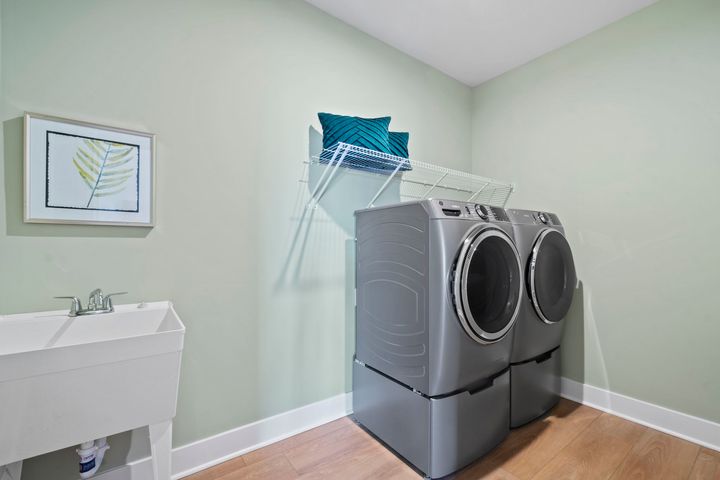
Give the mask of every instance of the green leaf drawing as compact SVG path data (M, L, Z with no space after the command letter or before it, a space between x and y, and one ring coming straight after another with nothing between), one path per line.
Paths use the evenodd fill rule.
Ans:
M79 146L72 161L81 178L90 190L90 195L86 207L89 208L93 199L103 197L115 195L123 191L127 186L127 181L135 175L135 167L129 164L136 156L136 147L93 139L85 139L83 144Z

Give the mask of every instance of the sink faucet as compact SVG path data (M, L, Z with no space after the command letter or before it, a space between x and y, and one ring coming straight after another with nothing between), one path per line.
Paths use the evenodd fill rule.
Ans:
M53 298L60 299L69 299L72 301L70 311L68 315L69 317L110 313L114 312L112 300L112 296L127 294L127 292L117 292L104 295L101 289L95 289L90 294L87 308L83 308L80 299L75 296L59 296Z

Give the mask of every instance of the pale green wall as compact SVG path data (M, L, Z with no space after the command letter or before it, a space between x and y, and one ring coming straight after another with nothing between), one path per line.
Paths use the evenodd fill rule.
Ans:
M4 0L2 4L2 117L4 133L4 165L0 174L0 313L65 308L65 304L52 300L53 295L86 294L94 287L131 292L126 301L173 299L187 327L174 445L179 445L346 391L352 346L346 304L347 233L319 213L305 243L305 258L298 273L294 262L284 280L280 281L297 215L296 200L307 186L298 182L308 155L308 129L320 111L367 115L393 115L392 128L411 131L411 151L416 159L470 169L471 89L332 18L301 1ZM21 120L25 110L150 131L158 135L157 228L151 229L26 225L21 222ZM67 451L44 459L27 461L25 479L76 478L76 456ZM134 432L135 440L128 443L128 435L111 440L110 466L146 454L141 432ZM358 205L342 205L346 213Z
M58 308L51 295L88 292L94 286L132 291L127 301L173 299L188 328L174 444L178 445L347 390L352 337L346 286L353 261L335 210L350 211L354 203L339 204L330 216L319 213L307 237L301 268L294 257L284 269L305 186L297 183L308 151L308 127L320 110L370 115L393 114L393 128L411 130L414 158L468 169L472 143L475 172L518 182L511 206L556 210L567 225L582 283L568 328L564 366L569 377L713 420L720 421L718 376L720 324L713 305L715 276L720 260L715 244L720 224L712 209L720 204L716 183L720 178L720 66L720 3L709 0L664 1L476 89L471 90L306 5L303 1L67 1L3 0L1 6L0 97L3 126L0 210L0 313ZM153 230L25 225L21 221L21 113L25 110L61 115L158 133L158 226ZM75 459L69 450L26 462L25 480L75 478ZM147 454L143 430L113 438L109 466Z
M518 187L510 206L556 211L565 222L582 284L566 336L564 370L571 378L704 418L720 422L720 310L717 306L720 263L720 186L720 3L716 0L665 0L483 85L474 92L473 153L474 171L517 181Z

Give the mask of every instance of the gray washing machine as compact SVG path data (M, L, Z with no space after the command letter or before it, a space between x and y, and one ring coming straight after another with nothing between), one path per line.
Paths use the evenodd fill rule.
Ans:
M559 218L555 214L526 210L507 209L507 214L513 225L516 244L525 269L525 280L519 315L515 328L510 370L511 394L511 428L521 426L544 414L558 402L560 390L560 345L565 317L570 307L577 281L572 253Z
M509 432L509 367L514 325L521 305L522 287L522 265L513 238L512 226L502 208L434 199L356 211L356 359L354 364L353 397L355 419L430 478L447 475L474 461L499 443Z

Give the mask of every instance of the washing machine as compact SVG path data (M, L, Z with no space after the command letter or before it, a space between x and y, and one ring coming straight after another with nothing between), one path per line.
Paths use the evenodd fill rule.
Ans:
M353 372L353 403L356 420L427 476L435 478L450 474L477 459L500 442L509 432L509 365L513 336L513 325L518 317L522 293L522 264L514 242L512 226L503 208L435 199L356 211L356 356Z
M564 234L564 229L556 214L527 210L507 209L507 214L513 226L515 240L524 268L525 276L519 314L514 330L510 369L511 397L511 428L521 426L543 415L558 402L560 391L560 346L565 317L571 305L577 281L572 252Z

